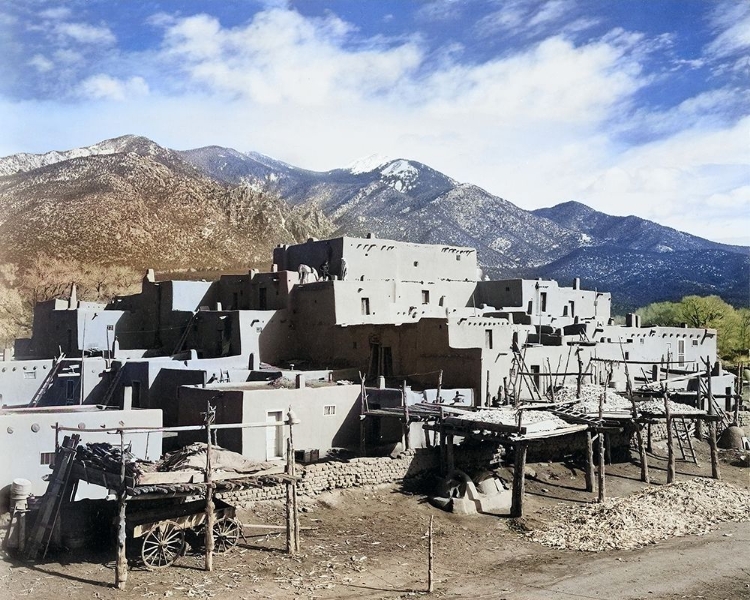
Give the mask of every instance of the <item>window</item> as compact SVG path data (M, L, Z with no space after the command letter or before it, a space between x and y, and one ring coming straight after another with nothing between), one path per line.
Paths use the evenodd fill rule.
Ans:
M66 380L66 394L65 392L66 401L70 401L75 399L76 381L70 380Z
M334 405L325 405L324 408L324 416L328 416L335 415L336 413L336 406Z
M629 357L629 352L624 352L624 358L626 361L629 360L630 356Z
M55 452L42 452L40 455L40 465L54 465Z
M370 315L370 305L369 298L361 298L361 314L364 315Z
M259 310L267 310L267 288L263 287L259 289Z
M694 346L698 346L699 344L698 340L697 339L693 339L692 341L692 345Z
M569 316L572 318L576 317L575 316L575 305L574 301L569 301Z
M485 330L485 347L488 349L493 349L493 332L490 328L489 330Z
M429 290L422 290L421 295L422 293L422 304L429 304L430 300L430 295Z
M461 260L461 255L459 254L456 255L456 260L459 261Z
M24 379L36 379L36 372L34 371L25 371L24 374Z
M534 385L537 391L541 390L540 389L540 365L530 365L530 370L532 374Z
M543 313L547 311L547 292L541 292L540 295L540 304L541 308L540 309Z
M640 338L639 340L640 344L645 344L645 338Z

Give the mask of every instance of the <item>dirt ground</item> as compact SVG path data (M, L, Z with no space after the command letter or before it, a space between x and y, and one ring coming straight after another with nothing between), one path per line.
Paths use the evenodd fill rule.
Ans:
M32 597L38 600L61 600L65 598L208 598L237 600L255 598L340 599L344 598L395 599L426 595L427 567L426 532L430 516L434 514L435 571L435 598L549 599L604 598L611 600L704 598L708 600L750 598L750 523L727 523L707 535L676 538L638 550L589 553L546 548L529 540L522 531L545 519L545 508L564 502L592 502L594 495L585 492L583 471L561 463L530 464L537 476L527 479L526 516L522 522L489 515L457 516L432 507L423 495L406 492L398 485L333 492L303 501L301 555L287 556L283 532L247 528L245 541L226 554L214 557L214 572L203 571L203 555L189 553L170 567L155 573L133 564L125 591L114 590L114 552L58 552L40 564L22 563L6 556L0 566L0 598ZM607 496L623 496L642 488L637 465L617 464L607 467ZM241 516L244 523L283 524L283 506L264 502ZM737 465L732 456L724 454L721 465L722 479L750 489L750 470ZM678 480L711 473L706 444L698 443L700 467L677 461ZM663 445L657 445L650 459L653 484L664 484L666 476Z

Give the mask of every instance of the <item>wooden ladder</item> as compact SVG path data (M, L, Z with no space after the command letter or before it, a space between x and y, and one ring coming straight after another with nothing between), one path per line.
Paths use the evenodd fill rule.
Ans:
M59 370L65 355L63 352L59 357L55 359L52 367L39 388L34 395L28 406L31 407L36 407L43 397L49 388L53 385L56 375Z
M104 407L108 406L111 399L113 395L117 385L123 376L124 370L124 365L120 365L118 370L112 380L105 393L101 402Z
M688 460L686 449L689 451L692 462L698 466L698 463L691 437L693 431L693 427L687 423L684 417L676 417L671 420L674 426L676 436L683 460Z
M66 436L56 453L54 466L47 490L42 498L40 508L30 534L25 551L25 559L34 560L43 546L46 554L60 510L68 484L77 445L80 439L79 435L75 434L71 436Z

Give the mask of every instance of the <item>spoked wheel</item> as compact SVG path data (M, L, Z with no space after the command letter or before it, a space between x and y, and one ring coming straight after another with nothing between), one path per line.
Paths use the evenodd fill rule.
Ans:
M237 544L241 535L241 524L237 519L225 517L216 521L213 527L214 551L217 553L225 553Z
M164 568L170 566L182 554L185 547L185 538L184 531L173 521L164 521L144 536L142 544L141 555L144 565L151 570Z

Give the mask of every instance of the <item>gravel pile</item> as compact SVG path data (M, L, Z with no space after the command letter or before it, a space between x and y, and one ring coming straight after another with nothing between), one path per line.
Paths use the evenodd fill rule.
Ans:
M642 413L657 415L665 415L664 400L662 399L656 399L640 402L638 404L638 411ZM706 411L704 411L682 403L675 402L668 400L670 411L673 415L674 413L691 414L702 414Z
M599 400L604 391L604 387L599 385L591 384L583 384L581 388L580 402L571 405L571 407L585 413L598 413L599 404ZM611 389L607 389L604 405L605 412L626 411L631 411L631 403L626 397ZM568 385L555 392L555 402L563 402L576 400L576 395L577 389L576 385Z
M454 418L487 423L509 425L517 425L517 411L514 409L495 409L491 410L481 410L474 412L462 413ZM535 430L552 430L569 426L569 424L562 419L547 411L541 410L524 410L522 413L522 426L535 425L540 424L545 427L536 427Z
M548 547L596 552L613 549L634 549L673 537L695 534L700 535L715 529L720 522L750 520L750 492L726 483L710 479L696 479L659 487L651 487L625 498L611 498L600 504L550 509L552 520L544 529L533 531L528 534L531 539Z

